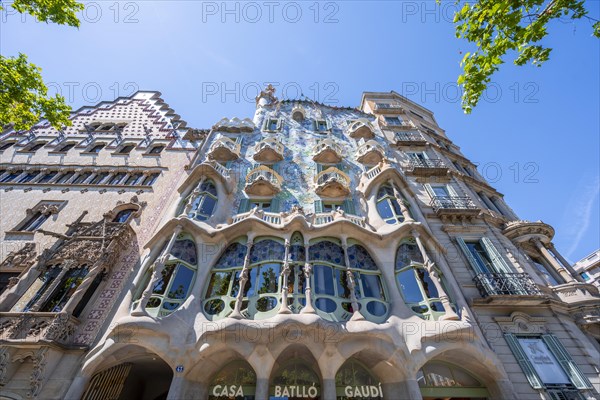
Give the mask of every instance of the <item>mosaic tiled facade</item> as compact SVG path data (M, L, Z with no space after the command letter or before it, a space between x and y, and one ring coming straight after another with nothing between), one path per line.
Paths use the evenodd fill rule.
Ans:
M28 132L5 131L0 141L3 248L0 307L0 398L97 399L336 399L600 399L600 297L597 288L584 282L552 244L554 228L542 222L521 221L496 189L491 187L439 126L430 111L395 93L364 92L360 108L333 107L308 100L280 100L269 86L257 98L253 118L222 118L208 130L191 129L152 91L76 111L72 126L59 131L41 124Z

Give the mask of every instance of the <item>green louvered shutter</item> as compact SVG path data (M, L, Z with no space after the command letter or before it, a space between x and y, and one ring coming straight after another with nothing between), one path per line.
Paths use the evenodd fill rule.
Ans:
M242 198L244 199L241 199L238 211L238 213L244 213L249 211L250 204L250 200L246 198Z
M511 273L513 272L491 241L487 237L483 237L480 241L481 244L488 254L496 271L500 273Z
M345 172L345 167L343 163L339 163L335 165L336 168L343 172Z
M354 202L352 198L344 200L342 207L346 214L356 215L356 212Z
M533 389L542 389L543 385L540 379L533 366L522 349L518 341L518 340L514 334L504 334L505 339L514 356L528 380Z
M476 274L487 272L482 270L481 267L469 249L465 242L463 238L457 236L456 240L459 246L463 252L466 258L468 259L469 263Z
M276 196L272 198L271 203L271 212L277 213L280 212L280 200L278 196Z
M322 213L323 211L323 204L322 200L316 200L315 199L314 204L315 213Z
M317 163L316 166L317 170L317 174L321 173L324 169L324 168L323 164Z
M541 336L544 342L555 356L565 372L577 389L592 389L592 384L575 363L568 352L556 337L551 334L546 334Z

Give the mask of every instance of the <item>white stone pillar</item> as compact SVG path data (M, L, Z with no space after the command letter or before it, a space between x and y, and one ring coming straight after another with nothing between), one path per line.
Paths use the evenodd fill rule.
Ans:
M312 266L309 262L309 243L305 241L305 265L303 271L305 278L305 305L302 309L300 313L305 314L316 314L314 307L312 305L312 292L310 280L312 275Z
M567 283L571 283L575 282L574 278L570 275L566 269L558 263L558 262L552 255L545 246L537 237L531 240L533 243L540 252L544 258L548 261L557 272Z
M234 309L229 317L237 319L241 319L245 317L241 314L241 310L244 294L245 286L249 278L249 273L250 255L253 244L253 240L248 238L247 247L247 252L244 261L244 265L241 272L239 280L239 284L238 295L237 293Z
M281 314L290 314L291 312L288 306L288 283L290 271L290 256L289 251L290 247L290 243L287 238L285 241L285 251L283 268L281 272L282 280L281 304L279 312Z

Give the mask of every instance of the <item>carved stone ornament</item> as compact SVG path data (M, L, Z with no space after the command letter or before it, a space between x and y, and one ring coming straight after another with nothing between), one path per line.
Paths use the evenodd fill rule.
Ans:
M37 251L34 243L28 243L20 249L16 251L9 253L5 260L0 264L0 269L15 268L25 268L29 267L36 262L36 257Z

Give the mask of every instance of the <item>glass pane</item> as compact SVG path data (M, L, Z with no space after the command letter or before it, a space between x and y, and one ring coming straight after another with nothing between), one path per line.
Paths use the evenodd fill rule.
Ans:
M200 213L205 215L207 216L212 215L214 208L216 204L216 199L205 194L204 199L204 200L200 209Z
M218 314L219 313L223 311L225 307L225 304L223 300L217 299L212 299L205 304L204 308L207 314L212 315Z
M171 253L174 257L191 264L195 265L197 260L196 247L194 242L188 238L184 240L177 240L174 244L172 248Z
M370 297L385 300L383 288L379 276L375 275L365 274L361 274L361 278L363 290L363 297Z
M252 248L250 252L250 261L252 264L263 261L272 260L283 260L285 256L285 247L282 243L272 240L268 239L257 242Z
M179 264L178 268L170 288L168 295L169 298L174 299L186 299L188 291L194 277L194 271L186 267L181 264Z
M216 272L212 274L210 282L207 290L206 297L209 297L225 295L228 293L229 285L231 277L231 272Z
M152 297L151 297L146 306L146 308L156 308L160 306L161 300L160 298Z
M336 278L336 282L338 297L349 299L351 291L349 287L348 277L345 270L336 269L335 272Z
M372 301L367 304L367 311L371 314L377 316L382 316L386 314L387 310L387 308L385 304L376 301Z
M396 256L396 262L395 264L396 270L402 269L404 267L409 265L413 262L420 263L424 263L423 257L417 245L410 243L402 243L399 247Z
M333 282L333 271L331 267L327 266L320 265L316 265L313 270L314 278L315 289L315 293L320 294L335 295L335 292Z
M276 298L272 297L268 296L270 297L263 297L258 299L257 302L256 306L257 310L261 312L265 312L269 311L273 309L277 306L278 302Z
M423 301L423 295L419 286L416 279L414 270L411 268L397 274L397 280L402 292L404 299L407 303L417 303Z
M214 268L221 268L242 267L244 263L244 259L246 255L247 246L243 244L237 242L228 246L227 248L216 264Z
M153 293L158 294L164 294L174 270L175 265L171 264L166 266L163 270L160 278L155 284L153 288Z
M449 193L446 187L444 186L433 186L432 189L435 195L436 196L440 196L444 197L449 196Z
M382 219L387 219L393 217L393 213L387 198L383 200L379 201L377 204L377 208L378 212Z
M260 267L260 273L259 280L257 285L259 294L270 293L278 293L278 279L280 272L280 264L276 263L270 263L272 264L267 264Z
M494 271L490 260L487 253L481 246L478 242L472 242L470 243L466 243L467 246L480 268L485 272L489 272Z
M438 298L439 296L437 289L431 278L429 274L426 270L420 268L416 270L418 276L422 283L425 294L428 298Z
M249 278L244 289L244 297L249 297L254 295L255 293L256 281L257 275L259 268L251 268L249 272Z
M297 289L296 293L300 294L304 294L305 292L305 283L306 279L303 270L302 266L298 266L296 267L298 280L297 285Z
M291 261L298 262L304 262L305 260L305 247L301 245L291 245L289 251L289 253Z
M324 312L329 313L334 313L337 308L337 304L332 300L328 298L318 298L315 302L315 304L316 308Z
M86 276L88 271L86 267L81 267L79 268L71 269L64 277L57 289L56 288L52 295L40 309L43 312L60 312L63 308Z

